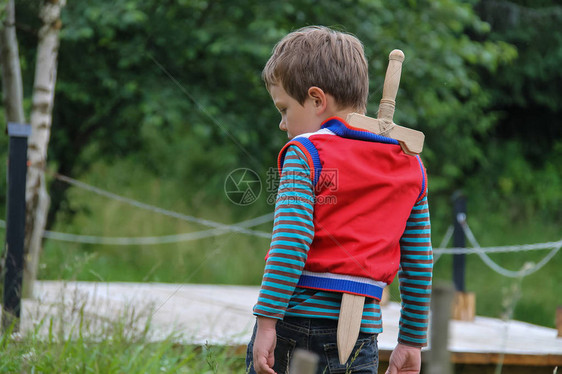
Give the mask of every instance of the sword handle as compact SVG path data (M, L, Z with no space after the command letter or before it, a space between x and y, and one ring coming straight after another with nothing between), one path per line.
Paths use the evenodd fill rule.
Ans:
M389 62L386 73L384 82L382 98L380 104L377 118L383 120L389 128L393 122L393 117L395 109L395 101L400 81L402 66L405 57L403 51L396 49L389 54Z

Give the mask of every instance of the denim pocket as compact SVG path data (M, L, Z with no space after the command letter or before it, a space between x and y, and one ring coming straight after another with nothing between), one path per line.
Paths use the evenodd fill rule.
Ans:
M284 374L288 373L289 363L296 345L296 341L292 339L277 335L277 342L276 347L274 353L274 360L275 360L273 369L279 374Z
M339 362L337 344L333 343L324 344L324 351L328 365L328 369L327 373L333 374L351 372L351 373L376 374L378 367L378 353L376 336L368 338L362 338L358 339L350 356L347 362L343 366Z

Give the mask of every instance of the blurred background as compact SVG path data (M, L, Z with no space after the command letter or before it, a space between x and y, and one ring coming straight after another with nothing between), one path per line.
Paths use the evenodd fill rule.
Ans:
M217 228L208 223L232 224L263 216L273 211L268 188L278 151L288 139L278 128L279 117L259 76L277 40L301 26L320 24L355 34L364 44L370 71L369 115L376 116L389 51L398 47L406 53L394 122L425 132L426 142L422 156L428 172L434 248L439 246L453 220L451 196L461 189L467 197L467 222L481 246L515 245L559 241L562 236L562 74L560 68L562 61L562 6L554 0L470 1L454 0L383 0L219 1L188 0L168 1L101 0L68 2L62 10L55 97L45 175L50 199L46 229L53 232L94 237L93 243L83 243L83 237L65 237L67 241L44 238L39 263L38 279L231 284L259 285L269 240L272 222L267 219L247 233L222 232L215 236L164 241L161 237ZM562 301L562 255L558 254L538 271L519 282L491 270L476 255L467 255L466 289L476 294L476 312L481 315L502 317L515 299L514 319L554 327L556 306ZM24 93L24 110L29 120L37 50L41 1L16 1L16 24ZM242 204L233 203L226 192L231 191L228 176L239 167L254 171L261 182L261 193ZM500 266L514 270L544 258L546 251L522 251L489 255ZM435 279L452 279L452 257L444 254L435 265ZM9 136L0 138L0 172L5 176ZM138 238L133 245L103 244L105 238ZM0 184L0 211L6 211L6 183ZM398 300L395 284L390 298Z

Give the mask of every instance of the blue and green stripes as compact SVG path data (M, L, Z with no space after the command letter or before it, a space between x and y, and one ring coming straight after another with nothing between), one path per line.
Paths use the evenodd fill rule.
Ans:
M427 197L425 197L415 205L408 220L405 230L400 242L401 246L400 270L398 274L400 281L400 291L402 302L402 308L399 326L399 342L409 345L418 346L423 346L427 344L428 315L430 304L433 261L431 239L430 220Z

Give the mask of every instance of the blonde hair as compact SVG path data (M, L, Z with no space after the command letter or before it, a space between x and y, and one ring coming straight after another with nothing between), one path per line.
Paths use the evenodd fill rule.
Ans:
M333 30L323 26L310 26L291 32L277 43L262 73L262 77L268 89L272 85L281 85L289 95L302 105L307 97L309 88L313 86L319 87L326 93L332 95L340 108L352 108L360 113L365 112L368 93L368 68L362 43L353 35Z

